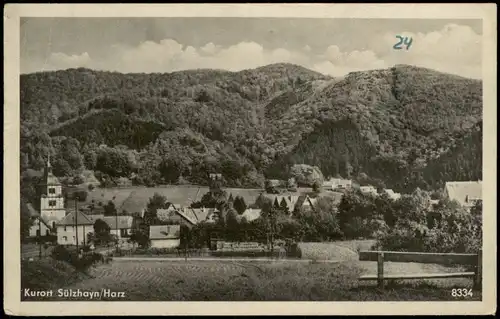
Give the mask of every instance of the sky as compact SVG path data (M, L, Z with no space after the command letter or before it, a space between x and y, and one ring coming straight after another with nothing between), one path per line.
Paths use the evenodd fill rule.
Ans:
M26 73L82 67L127 73L138 73L170 72L189 69L209 68L237 71L274 63L294 63L330 76L343 76L350 72L386 68L399 64L410 64L477 79L481 78L482 20L400 19L250 18L197 18L22 18L20 32L21 73ZM408 49L394 50L398 35L413 39Z

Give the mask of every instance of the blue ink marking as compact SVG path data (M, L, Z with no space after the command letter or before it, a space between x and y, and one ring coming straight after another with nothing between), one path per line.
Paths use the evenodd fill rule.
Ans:
M402 45L404 44L406 48L406 50L410 50L409 49L412 44L412 40L413 41L411 37L410 38L406 37L403 37L399 35L397 35L396 38L400 40L393 46L393 49L398 50L399 50L403 49Z

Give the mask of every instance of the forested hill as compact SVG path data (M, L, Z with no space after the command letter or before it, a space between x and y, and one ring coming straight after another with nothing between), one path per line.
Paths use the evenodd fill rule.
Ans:
M58 176L77 176L84 170L93 170L98 178L113 181L119 178L142 184L187 182L204 184L207 170L223 173L227 186L261 186L264 178L287 177L289 167L294 164L317 165L326 176L340 175L400 190L416 186L434 187L450 176L461 178L480 175L481 145L471 136L482 120L482 82L411 66L399 65L389 69L350 73L342 78L331 78L299 66L288 64L275 64L250 70L231 72L216 70L195 70L161 74L124 74L83 69L35 73L21 76L21 170L40 170L49 151ZM439 177L429 173L430 165L445 170ZM474 171L467 175L454 172L465 167ZM450 165L458 158L465 163ZM467 153L468 148L476 150L473 155Z

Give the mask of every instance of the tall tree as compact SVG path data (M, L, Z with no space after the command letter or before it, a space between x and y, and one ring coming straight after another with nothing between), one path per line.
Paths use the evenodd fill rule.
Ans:
M149 200L144 217L144 223L148 225L154 225L159 223L159 220L157 214L157 210L160 209L167 208L168 204L167 197L163 196L158 193L154 193L154 194Z
M104 215L107 216L115 216L117 212L116 206L115 206L114 202L110 200L104 207Z
M247 208L247 206L243 197L239 196L236 196L235 200L234 198L234 203L233 205L238 214L242 214Z

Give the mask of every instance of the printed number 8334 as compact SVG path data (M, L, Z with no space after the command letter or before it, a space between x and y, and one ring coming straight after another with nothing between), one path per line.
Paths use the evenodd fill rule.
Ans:
M473 295L472 289L462 288L458 289L452 289L451 293L452 297L472 297Z

